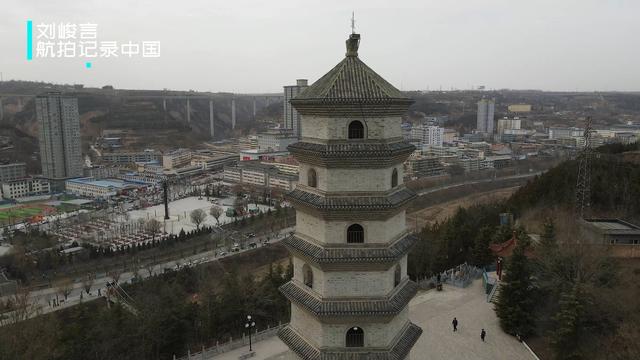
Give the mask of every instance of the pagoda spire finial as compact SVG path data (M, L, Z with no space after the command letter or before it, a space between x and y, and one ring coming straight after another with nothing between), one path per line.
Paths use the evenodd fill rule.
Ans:
M352 14L351 23L352 34L355 34L355 13L353 10Z
M358 50L360 38L359 34L355 33L355 19L354 12L352 12L351 24L352 32L349 37L346 41L346 46L347 50L346 55L348 57L358 57Z

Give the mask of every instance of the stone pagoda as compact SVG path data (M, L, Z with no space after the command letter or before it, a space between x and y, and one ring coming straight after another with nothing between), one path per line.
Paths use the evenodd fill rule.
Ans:
M291 103L302 117L300 141L287 148L300 163L298 187L286 196L295 207L297 220L295 234L283 241L293 256L294 276L280 290L291 302L291 322L278 335L290 349L288 357L292 359L375 359L406 359L423 330L409 321L407 304L417 291L417 285L407 277L407 253L417 239L406 230L406 208L416 194L403 185L403 163L414 150L413 146L403 141L401 130L401 117L413 102L357 58L360 35L354 33L348 38L346 57L325 75L294 98Z

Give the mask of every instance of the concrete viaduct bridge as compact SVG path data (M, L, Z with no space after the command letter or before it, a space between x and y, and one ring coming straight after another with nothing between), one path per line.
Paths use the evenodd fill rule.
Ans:
M167 100L181 100L185 102L185 116L187 123L191 123L191 100L209 100L209 119L210 137L214 138L214 97L228 97L230 102L232 129L236 127L236 98L251 98L252 104L253 116L255 117L258 110L258 103L261 99L266 105L262 107L269 106L272 102L283 101L284 94L272 93L251 93L247 94L231 93L212 93L180 92L167 92L163 93L159 91L155 93L149 94L143 91L129 90L117 90L99 89L93 90L83 89L72 93L79 94L100 95L107 96L120 97L124 99L162 99L163 111L167 112ZM18 99L18 103L22 104L23 98L31 98L37 96L33 94L22 94L0 93L0 122L4 121L4 106L3 99L10 98L14 98Z

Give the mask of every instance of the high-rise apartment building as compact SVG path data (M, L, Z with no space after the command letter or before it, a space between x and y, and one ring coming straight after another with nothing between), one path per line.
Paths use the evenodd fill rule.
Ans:
M444 140L444 128L436 126L419 125L412 128L412 135L411 133L412 140L420 142L420 145L427 146L435 146L442 147Z
M300 116L295 108L290 104L290 100L297 96L301 92L308 87L308 83L307 79L298 79L296 85L284 86L284 128L292 130L294 136L299 138L301 134L300 125Z
M46 95L36 97L36 112L39 129L39 141L42 171L44 177L52 179L79 177L83 176L79 115L77 97L64 96L58 93L51 93Z
M477 119L477 131L480 133L492 134L494 131L494 123L495 103L495 99L482 99L478 102Z

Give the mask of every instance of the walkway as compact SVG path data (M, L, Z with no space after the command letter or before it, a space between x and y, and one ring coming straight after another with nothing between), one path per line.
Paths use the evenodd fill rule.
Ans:
M426 359L433 360L530 360L535 359L523 345L514 338L501 331L492 304L486 302L486 298L482 290L482 282L481 278L465 289L444 285L442 293L434 290L421 292L410 302L410 319L425 331L412 350L411 359L416 360ZM286 360L286 346L276 337L253 344L256 356L249 359L278 360ZM239 356L246 353L249 349L245 348L222 354L213 358L215 360L237 360ZM454 316L459 320L458 332L452 332L451 322ZM483 327L487 333L486 342L480 341L480 332Z

